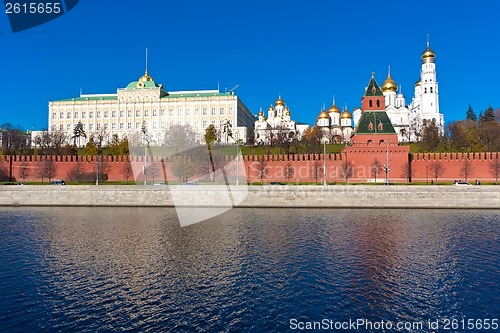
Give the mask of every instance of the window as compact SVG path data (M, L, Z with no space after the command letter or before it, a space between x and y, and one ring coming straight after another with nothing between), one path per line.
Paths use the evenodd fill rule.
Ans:
M195 107L194 111L194 115L198 115L199 111L199 107Z
M211 113L212 115L216 115L216 108L214 107L211 108Z
M130 117L132 117L132 110L128 110L127 112L127 116Z
M71 124L67 124L67 129L68 131L71 130Z
M129 122L127 124L127 129L131 129L132 128L132 124L133 123Z
M146 108L144 111L144 116L148 117L146 116L148 116L148 111Z
M224 120L220 120L219 124L220 125L218 126L222 128L224 123Z
M135 129L139 129L140 128L140 124L141 123L137 122L135 124Z
M169 116L173 116L173 108L170 108L169 111Z
M93 118L93 111L90 111L89 114L89 118Z
M179 120L178 123L178 125L182 125L182 120Z
M67 112L67 117L68 119L71 118L71 112Z
M120 129L124 129L124 124L122 121L120 124L120 128L119 126Z
M56 114L54 111L52 114L52 119L55 119L56 118Z
M214 127L216 124L216 120L215 119L211 121L211 123Z
M207 115L208 114L207 109L205 106L202 111L203 116L204 115Z
M187 125L190 125L190 121L188 120L187 119L185 124Z
M229 114L233 114L233 107L229 107L229 111L228 109L229 113Z
M427 93L427 88L425 86L424 90L424 93Z
M433 87L430 87L430 93L433 93Z
M120 117L124 117L124 110L120 110Z
M224 115L224 107L221 107L220 110L220 115Z
M104 117L107 118L109 113L108 112L106 109L104 112Z
M188 108L186 108L186 115L189 116L190 114L190 109Z
M179 116L182 115L182 108L178 108L178 114Z
M85 130L86 126L86 124L82 124L82 129Z
M165 116L165 109L161 109L160 114L160 116Z
M116 112L114 109L112 112L112 117L115 118L116 116Z
M380 107L380 100L377 99L376 103L377 107Z
M97 111L97 118L100 118L101 116L101 111Z
M140 115L140 110L136 110L135 115L137 117L141 116Z
M369 107L372 107L373 105L373 104L372 100L369 100Z
M101 128L101 124L99 123L97 123L97 130L100 130Z
M108 123L104 123L104 129L107 130L108 128Z
M202 126L203 128L207 128L208 126L208 122L205 120L202 121Z
M74 113L74 118L78 118L78 113L76 110Z
M116 130L116 123L112 123L112 129L115 130Z
M152 113L153 111L153 116L157 116L157 111L158 110L154 109L153 109Z
M63 129L63 124L60 124L59 129L61 132Z
M199 122L200 121L196 120L194 122L194 127L197 128L198 128L199 124Z
M82 118L86 118L86 112L84 111L82 111L82 115L81 113Z
M89 124L89 131L92 131L93 129L93 124Z
M156 123L157 122L153 121L153 129L156 129Z
M62 112L60 112L59 118L62 119L64 117L64 113Z
M162 121L161 123L161 127L162 129L166 128L165 123L165 121Z

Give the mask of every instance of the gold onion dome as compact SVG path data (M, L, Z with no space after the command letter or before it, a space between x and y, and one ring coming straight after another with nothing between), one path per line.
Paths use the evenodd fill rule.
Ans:
M329 113L335 112L336 113L340 113L340 110L334 103L328 110Z
M324 110L323 111L322 110L318 116L318 119L329 119L330 117L328 113Z
M352 115L351 114L348 110L344 110L341 115L341 118L344 119L352 119Z
M270 108L269 106L268 111L274 111L274 109L272 105L270 105Z
M288 109L285 113L285 116L291 116L290 110L289 112Z
M417 80L419 81L416 81L414 86L416 87L421 85L421 80Z
M284 102L281 98L280 96L276 101L275 104L277 106L284 106L285 103Z
M426 50L423 51L421 55L422 62L425 63L434 62L436 55L434 51L430 49L430 44L431 43L427 42L427 46Z
M396 92L398 87L395 81L391 78L390 73L390 71L389 70L388 76L384 82L383 83L381 89L383 92L390 91Z
M264 116L264 114L261 108L258 114L258 116Z
M150 77L148 71L149 70L146 70L144 75L139 79L139 82L153 81L153 78Z

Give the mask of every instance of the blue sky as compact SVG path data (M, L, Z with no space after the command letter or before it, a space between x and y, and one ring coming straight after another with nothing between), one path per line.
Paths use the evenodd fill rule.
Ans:
M437 76L440 90L440 107L447 122L464 118L469 103L478 112L488 107L500 108L500 70L498 42L500 38L500 28L497 22L500 4L493 1L478 1L463 3L448 1L283 1L165 1L159 0L137 1L82 1L71 11L51 22L23 32L12 33L4 9L0 14L1 73L3 77L0 84L0 123L9 122L27 129L47 128L48 101L78 96L81 88L84 93L113 93L141 76L145 67L145 48L149 47L149 72L156 82L163 83L166 90L216 89L219 81L221 91L239 84L235 92L255 115L261 106L264 110L281 94L296 121L313 124L324 102L329 107L334 94L338 106L357 107L373 71L380 85L385 79L390 64L392 77L402 87L408 104L413 94L413 85L419 77L421 52L425 49L426 35L430 34L431 47L436 53Z

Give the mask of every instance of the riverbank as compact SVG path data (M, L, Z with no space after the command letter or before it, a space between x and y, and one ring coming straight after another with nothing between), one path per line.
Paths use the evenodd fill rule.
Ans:
M128 207L224 207L275 208L279 207L298 208L384 208L481 209L500 209L500 186L472 186L468 187L448 186L376 186L354 185L312 186L221 186L216 185L196 186L96 186L89 185L71 186L27 186L10 186L0 187L0 206L49 206Z

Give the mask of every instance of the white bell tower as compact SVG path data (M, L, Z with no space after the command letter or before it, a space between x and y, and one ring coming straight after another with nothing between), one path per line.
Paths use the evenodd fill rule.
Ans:
M420 77L420 112L419 116L424 124L424 122L434 121L438 127L442 130L444 126L444 117L439 111L439 94L438 83L436 79L436 68L435 59L436 55L434 51L430 49L430 43L428 37L426 50L421 54L422 63Z

